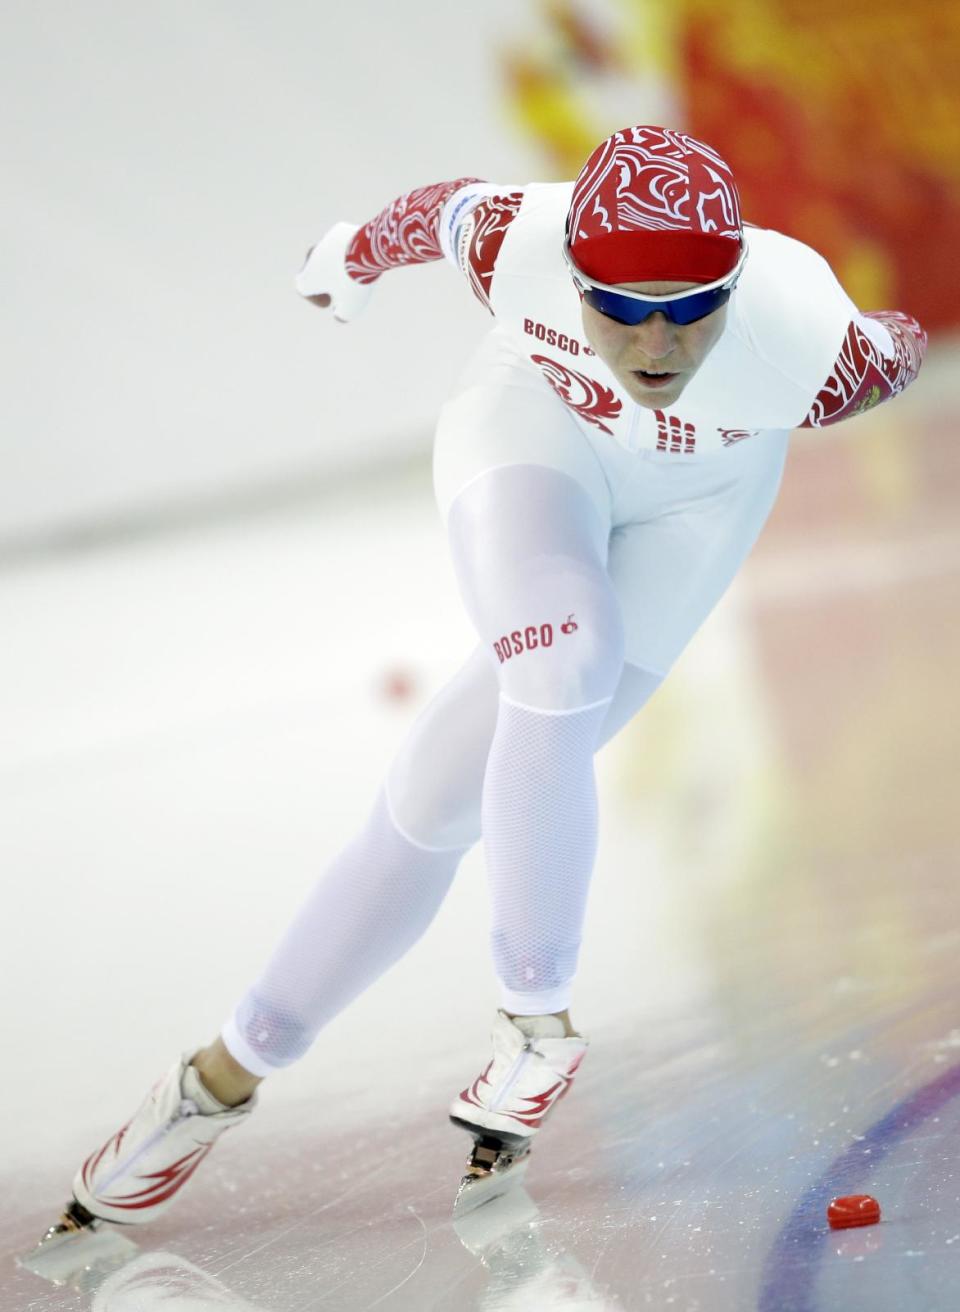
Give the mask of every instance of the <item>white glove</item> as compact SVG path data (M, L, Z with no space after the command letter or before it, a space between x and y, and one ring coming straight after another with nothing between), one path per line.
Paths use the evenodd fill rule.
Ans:
M334 319L345 323L354 318L364 309L373 291L373 284L363 284L350 277L345 266L346 249L358 229L359 225L342 222L334 225L308 253L306 260L295 280L296 290L304 297L330 295Z

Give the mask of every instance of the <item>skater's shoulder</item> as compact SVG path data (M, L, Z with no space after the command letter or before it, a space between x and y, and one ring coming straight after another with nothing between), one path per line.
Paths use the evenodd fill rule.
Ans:
M529 183L517 191L509 222L509 235L503 246L502 256L498 264L498 273L511 279L520 279L527 283L532 279L562 280L565 284L569 278L563 259L563 244L566 220L573 188L573 182L555 183Z
M815 319L839 302L846 310L854 308L829 262L820 252L803 241L776 230L746 225L745 233L748 254L737 290L737 298L742 309L762 322L769 317L778 321Z
M808 382L811 369L819 382L856 309L827 260L813 247L780 231L748 225L744 232L749 251L741 280L731 301L730 329L751 352L789 377Z
M573 183L530 183L514 185L486 182L471 184L449 198L441 228L441 245L446 258L467 277L476 296L493 313L494 284L525 288L528 294L531 282L568 282L562 252L565 220Z

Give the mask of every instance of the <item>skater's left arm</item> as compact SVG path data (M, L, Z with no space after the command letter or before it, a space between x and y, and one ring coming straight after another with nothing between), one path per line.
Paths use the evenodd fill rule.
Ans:
M917 377L927 346L927 334L915 318L900 311L856 312L851 317L841 346L829 375L819 390L801 427L820 428L860 414L899 394Z

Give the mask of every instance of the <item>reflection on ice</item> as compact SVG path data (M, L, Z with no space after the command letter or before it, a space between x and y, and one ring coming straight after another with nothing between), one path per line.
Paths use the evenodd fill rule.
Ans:
M537 1204L520 1185L453 1222L436 1221L431 1228L419 1215L415 1216L424 1233L424 1252L442 1249L451 1225L465 1252L478 1261L487 1279L478 1284L476 1300L469 1305L489 1312L619 1312L625 1306L595 1281L564 1243L560 1226L546 1226ZM90 1312L264 1312L282 1305L272 1301L255 1303L233 1291L226 1282L167 1248L147 1253L110 1225L50 1242L17 1261L20 1266L52 1284L85 1296L83 1307ZM322 1306L330 1292L322 1274L304 1266L303 1286L294 1306ZM340 1286L335 1307L368 1306L359 1289ZM383 1227L382 1244L389 1245L388 1227ZM253 1242L251 1257L261 1247ZM396 1306L417 1306L404 1300ZM59 1301L44 1306L66 1307Z
M214 1312L264 1312L263 1308L238 1297L216 1279L191 1263L173 1253L163 1251L141 1256L108 1277L95 1293L90 1312Z
M543 1233L540 1210L525 1189L518 1187L496 1200L454 1221L454 1228L464 1247L480 1259L490 1275L489 1282L476 1306L484 1312L553 1312L618 1312L624 1306L592 1282L590 1276L573 1255L565 1252L554 1234L548 1242Z
M91 1312L202 1312L265 1312L264 1308L237 1296L225 1285L184 1258L167 1251L141 1254L137 1246L113 1230L71 1236L22 1261L21 1265L57 1285L68 1285L78 1293L93 1295L87 1306Z

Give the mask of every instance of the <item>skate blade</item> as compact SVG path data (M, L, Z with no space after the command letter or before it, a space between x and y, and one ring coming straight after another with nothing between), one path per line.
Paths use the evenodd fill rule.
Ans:
M453 1219L457 1221L514 1189L523 1182L529 1165L529 1154L525 1154L510 1165L493 1169L482 1174L468 1173L462 1177L453 1209Z
M90 1292L100 1284L106 1275L131 1260L140 1251L137 1245L111 1229L87 1228L79 1231L63 1233L43 1240L27 1254L16 1256L17 1265L57 1286L69 1285L81 1293Z

